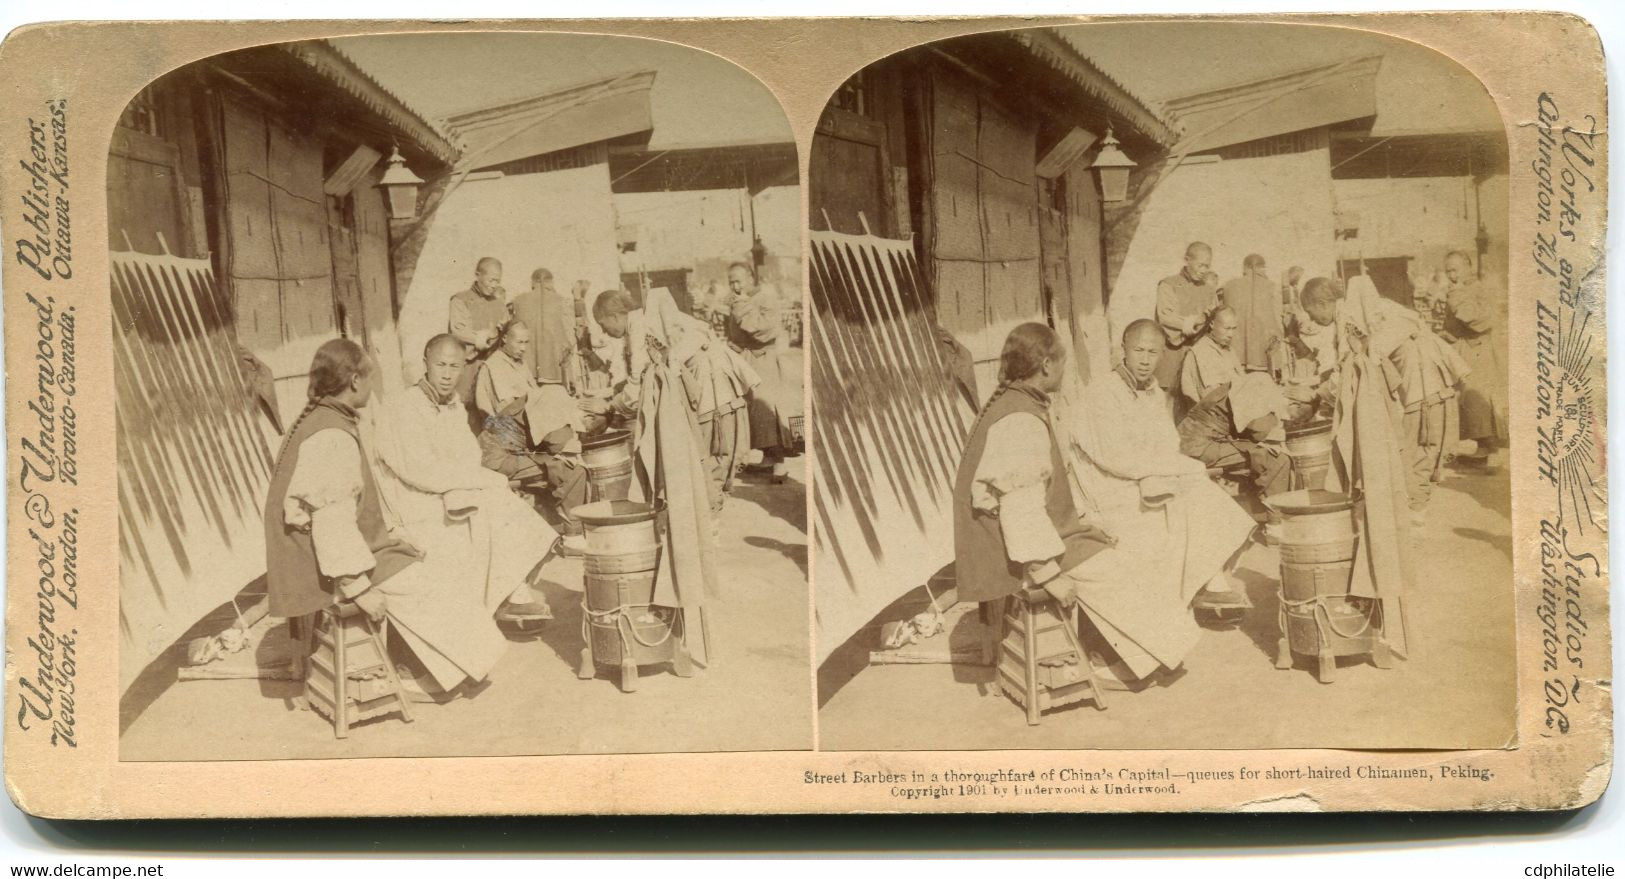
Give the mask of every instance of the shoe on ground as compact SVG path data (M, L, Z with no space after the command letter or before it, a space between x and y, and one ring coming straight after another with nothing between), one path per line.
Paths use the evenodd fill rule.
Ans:
M1244 591L1236 588L1230 577L1224 578L1230 582L1230 589L1216 590L1211 587L1206 588L1193 599L1191 605L1194 610L1218 612L1252 609L1253 604Z
M553 612L550 606L545 601L535 600L528 602L505 602L496 615L497 620L520 622L536 620L547 620L553 618Z

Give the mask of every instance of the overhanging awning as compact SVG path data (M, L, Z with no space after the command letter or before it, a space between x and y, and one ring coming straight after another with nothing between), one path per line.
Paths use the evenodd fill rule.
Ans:
M1168 100L1167 109L1176 116L1183 132L1178 151L1201 152L1289 133L1372 117L1377 114L1376 78L1383 59L1381 55L1370 55L1313 67Z
M795 144L791 142L679 147L664 150L616 152L609 157L612 191L619 193L729 189L746 189L753 195L768 187L797 184L799 177L799 168Z
M447 117L443 122L461 144L465 162L475 170L588 144L647 134L654 129L650 93L656 74L646 70L603 78L521 100L475 109Z

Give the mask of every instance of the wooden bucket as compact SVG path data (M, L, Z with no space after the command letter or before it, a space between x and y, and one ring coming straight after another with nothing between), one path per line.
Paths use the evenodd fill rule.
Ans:
M1318 597L1342 597L1349 591L1358 536L1355 513L1357 501L1347 495L1320 490L1297 490L1268 497L1264 501L1281 515L1280 552L1283 594L1290 601L1303 601Z
M584 603L588 644L595 664L614 666L627 662L637 665L646 665L672 661L677 643L675 625L677 609L652 605L656 572L648 570L619 574L586 574Z
M652 571L657 567L661 545L660 538L661 517L664 513L664 503L649 504L624 500L601 500L572 508L571 515L583 525L587 547L584 564L587 574L616 574L640 571Z
M660 532L663 503L653 505L622 500L604 500L575 507L571 514L583 525L587 544L584 581L584 634L596 665L642 665L670 661L677 646L674 629L678 611L653 604L660 550Z
M1299 427L1287 429L1285 447L1295 479L1295 484L1302 489L1318 490L1324 488L1326 478L1331 466L1333 443L1332 425L1330 421L1318 421Z
M595 500L604 501L625 501L629 496L634 473L631 434L623 430L614 430L582 441L582 460L588 475L589 487Z
M1286 635L1292 652L1313 656L1323 653L1340 656L1370 653L1381 632L1381 614L1376 601L1359 598L1344 598L1325 602L1318 610L1286 614Z

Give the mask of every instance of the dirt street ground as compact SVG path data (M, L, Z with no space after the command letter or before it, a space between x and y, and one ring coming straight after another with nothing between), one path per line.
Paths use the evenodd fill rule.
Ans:
M1491 748L1504 746L1513 734L1515 704L1509 486L1504 472L1495 476L1454 472L1435 494L1420 538L1416 584L1406 609L1413 647L1411 658L1384 672L1360 658L1342 659L1334 684L1319 684L1305 660L1291 670L1276 670L1278 550L1256 545L1245 553L1237 572L1255 606L1236 629L1208 631L1185 661L1186 674L1170 685L1134 693L1107 692L1108 710L1097 711L1087 703L1046 713L1040 726L1028 727L1023 710L1005 696L979 696L979 683L992 680L991 668L961 665L867 665L865 651L841 650L820 671L820 745L829 750L907 749L1230 748L1305 747L1368 748ZM921 608L893 606L893 614L907 617ZM873 627L856 636L873 640Z
M811 747L804 477L795 470L784 486L753 478L737 484L722 518L723 594L708 610L717 654L713 667L681 680L661 667L648 667L636 693L621 693L612 674L578 681L574 668L581 648L581 561L549 561L545 594L558 615L535 640L515 641L494 670L490 686L475 697L440 705L413 705L414 723L387 717L353 728L347 740L335 740L331 726L319 714L291 707L300 686L290 682L249 680L175 681L173 648L158 662L168 664L142 677L125 700L122 760L234 760L392 756L474 756L803 749Z

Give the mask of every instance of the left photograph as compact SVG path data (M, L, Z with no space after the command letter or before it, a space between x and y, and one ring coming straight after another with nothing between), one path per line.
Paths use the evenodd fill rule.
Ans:
M138 761L645 753L809 749L813 742L808 613L799 171L792 131L774 95L749 73L706 52L646 39L568 34L440 33L368 36L268 45L210 57L171 72L133 97L113 137L107 172L120 522L120 759Z

